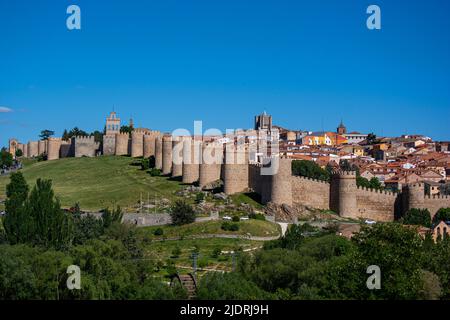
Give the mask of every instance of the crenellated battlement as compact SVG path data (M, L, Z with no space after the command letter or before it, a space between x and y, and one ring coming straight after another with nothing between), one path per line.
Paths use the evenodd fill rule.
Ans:
M293 175L291 179L295 179L307 181L323 184L328 185L330 185L330 182L321 180L308 177L301 176L297 176Z
M95 137L93 136L76 136L74 137L75 141L84 142L95 142Z
M439 194L435 195L426 195L423 197L427 200L450 200L450 196L448 195L444 195Z
M122 138L129 138L129 133L125 132L120 132L116 134L117 137Z
M376 189L364 187L362 186L357 186L357 190L365 192L367 192L380 195L384 195L392 197L397 197L398 195L398 193L393 192L389 191Z
M332 171L332 175L338 177L349 177L353 178L354 176L356 179L356 171L349 171L337 169L335 169Z
M141 128L137 128L139 129L134 129L132 132L132 134L137 134L141 135L141 134L143 135L148 133L149 132L151 131L149 129Z

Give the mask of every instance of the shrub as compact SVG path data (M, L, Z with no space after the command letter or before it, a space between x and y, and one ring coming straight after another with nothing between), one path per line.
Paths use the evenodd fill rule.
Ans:
M402 220L404 224L419 225L425 226L426 227L430 227L431 225L431 217L430 213L428 209L423 209L411 208L405 215Z
M450 208L441 208L436 214L433 219L434 222L445 221L450 221Z
M172 257L174 258L178 258L181 254L181 250L178 246L176 247L172 250Z
M249 219L252 219L264 221L266 220L265 216L262 214L251 213L250 215L249 213Z
M221 229L225 231L238 231L239 229L239 225L237 223L223 222L221 226Z
M141 170L148 170L150 167L149 159L144 158L144 159L141 160Z
M15 153L15 156L18 157L22 157L23 155L23 151L21 149L17 149Z
M325 181L330 181L330 174L327 170L323 169L316 163L312 161L304 160L292 160L292 174L298 176L302 176Z
M235 214L232 218L232 221L235 222L239 222L240 221L240 217L236 215Z
M150 156L150 158L148 160L149 164L149 168L155 168L156 162L155 156Z
M222 251L220 247L215 247L217 248L214 248L212 252L211 257L215 259L219 258L220 254L221 256Z
M208 266L209 264L209 260L207 258L203 257L204 258L200 258L198 261L198 267L200 268L204 268Z
M156 168L153 168L149 170L149 174L154 177L155 176L161 176L161 170Z
M164 230L162 228L158 228L154 230L153 234L156 236L162 236L164 234Z
M196 194L195 202L198 203L200 203L204 201L205 196L203 192L200 192Z
M195 222L195 214L194 210L191 205L189 205L186 201L182 200L177 200L171 208L171 213L170 213L172 220L172 224L175 225L182 225L191 223Z

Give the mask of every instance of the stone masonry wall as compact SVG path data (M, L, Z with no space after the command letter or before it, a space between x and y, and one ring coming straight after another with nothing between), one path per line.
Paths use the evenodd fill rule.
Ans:
M305 206L324 210L328 210L330 207L330 183L318 180L297 176L291 176L292 190L292 199L293 203L305 205Z
M357 187L357 200L358 216L362 218L371 219L378 221L393 221L394 219L395 205L396 199L398 195L395 193L384 191L369 189L361 187Z
M79 158L80 157L95 157L96 153L100 146L98 142L95 142L95 138L92 136L87 137L83 136L79 136L74 138L73 137L72 143L74 143L75 147L75 157Z
M109 155L107 156L115 155L116 140L116 136L115 134L111 134L109 135L103 135L103 144L102 142L103 155Z

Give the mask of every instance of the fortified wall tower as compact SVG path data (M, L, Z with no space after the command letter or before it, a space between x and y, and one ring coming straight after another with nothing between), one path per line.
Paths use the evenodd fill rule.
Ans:
M292 205L292 197L293 199L292 190L292 183L291 179L292 177L291 160L286 158L277 157L273 157L271 162L271 166L274 174L269 175L270 179L270 183L271 191L270 201L276 204L285 204Z
M172 170L172 136L170 135L164 135L162 139L162 173L163 175L167 175L171 174Z
M15 158L15 156L17 149L18 145L18 141L14 138L9 140L9 149L8 149L10 154Z
M156 138L161 134L157 131L150 131L150 132L144 135L144 140L143 155L146 159L152 156L155 156L156 142Z
M216 181L220 180L221 176L221 169L223 162L223 148L222 144L217 143L213 142L210 143L204 142L201 147L201 156L202 160L199 167L199 187L204 188Z
M31 158L32 157L37 157L39 155L38 146L38 141L29 141L28 143L28 147L27 156Z
M116 134L112 134L108 135L105 134L104 136L103 134L102 151L103 155L111 156L116 154Z
M157 136L155 139L155 168L161 170L162 170L162 152L163 154L162 147L163 149L162 140L162 136Z
M38 142L38 155L47 154L47 140L41 140L39 141Z
M245 148L236 148L234 143L227 143L225 150L225 161L223 167L224 190L225 194L229 195L241 192L245 192L249 187L249 163L248 154Z
M128 155L129 155L130 143L130 138L128 133L117 133L115 137L115 153L117 156Z
M330 204L331 209L340 214L340 216L350 218L358 218L358 210L356 194L357 193L356 176L356 171L343 171L339 170L332 173L332 185L331 192L337 196L332 199L336 201Z
M173 146L172 159L172 177L181 177L183 174L183 146L184 138L179 136L175 136L177 137L173 137L172 146Z
M403 208L404 212L413 208L424 209L428 209L432 217L432 219L439 209L442 208L450 207L450 196L446 195L437 195L431 196L425 194L425 185L422 183L415 183L404 186L402 194L403 196Z
M183 173L182 180L183 183L190 184L199 181L199 176L201 157L201 153L200 149L201 145L200 142L190 137L189 137L184 140L183 145L183 162L182 169Z
M52 160L56 160L60 158L60 149L62 141L61 138L48 138L47 143L48 143L47 150L47 160L51 161Z
M19 143L17 149L21 150L22 152L22 157L27 158L28 156L27 151L28 147L27 149L27 144L25 144Z
M131 157L135 158L138 157L142 157L144 154L144 136L146 132L146 130L141 129L137 129L132 131L131 136Z

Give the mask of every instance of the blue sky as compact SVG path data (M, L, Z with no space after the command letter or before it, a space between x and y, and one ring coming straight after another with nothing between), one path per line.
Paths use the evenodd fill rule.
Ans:
M64 0L14 1L0 0L0 145L6 145L9 137L16 137L25 142L36 138L41 129L50 129L59 134L66 128L77 126L88 131L103 128L105 115L114 107L122 119L127 120L132 116L136 125L166 131L178 128L193 128L193 120L202 120L204 128L247 128L253 126L253 116L265 110L273 115L275 124L294 129L333 130L342 118L350 131L374 132L380 135L397 135L405 133L423 133L442 140L450 140L449 120L450 114L450 2L445 0L386 1L334 0L287 1L283 0L132 0L122 1ZM382 14L382 31L371 31L366 28L366 8L371 4L379 4ZM66 27L66 9L72 3L81 7L82 31L69 31Z

